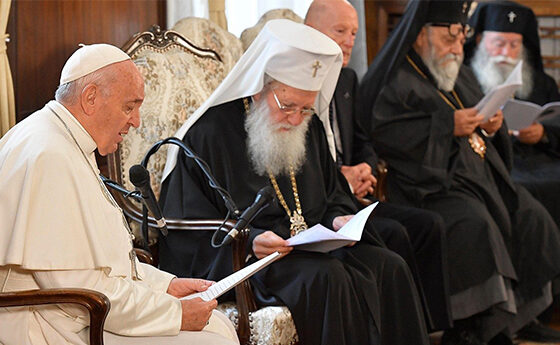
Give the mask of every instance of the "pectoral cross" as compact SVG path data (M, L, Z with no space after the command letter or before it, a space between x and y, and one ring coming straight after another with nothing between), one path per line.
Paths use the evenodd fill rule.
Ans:
M313 63L312 67L314 70L312 76L313 78L316 77L317 70L322 67L319 61L317 59L314 64Z
M307 230L308 227L302 215L295 211L293 211L292 215L290 218L290 233L292 237L305 230Z
M517 16L513 11L512 11L510 11L507 16L508 16L510 24L511 22L512 24Z

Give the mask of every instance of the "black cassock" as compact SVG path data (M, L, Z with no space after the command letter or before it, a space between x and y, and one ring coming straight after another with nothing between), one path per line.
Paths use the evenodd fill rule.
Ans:
M502 331L513 332L544 309L550 301L550 294L543 296L546 285L560 273L560 241L557 227L545 208L523 188L512 181L509 172L511 165L512 149L505 124L492 138L484 138L487 148L486 158L482 159L471 147L467 137L454 137L454 109L440 96L445 96L458 109L460 105L449 92L439 95L429 72L415 52L411 50L408 55L429 79L421 76L407 60L403 62L377 97L373 111L374 130L372 136L378 155L389 162L388 193L390 201L399 202L436 211L443 216L447 227L448 255L453 319L467 318L484 310L488 311L479 327L480 336L485 340ZM474 106L482 96L476 79L468 67L462 67L454 89L465 108ZM500 290L514 293L516 303L512 306L511 299L494 293Z
M560 192L560 116L551 119L543 120L542 124L546 133L547 141L531 145L524 144L513 137L514 161L512 173L513 179L527 188L547 209L559 227L560 225L560 204L559 200ZM543 72L534 69L533 91L526 100L541 105L551 102L560 101L560 95L555 81Z
M290 309L302 344L379 344L377 329L384 345L429 344L416 290L408 268L401 258L386 249L370 228L366 227L362 240L354 246L342 248L327 254L295 251L259 272L251 279L259 305L285 305ZM270 184L268 177L259 176L252 171L247 154L244 124L245 112L242 100L236 100L209 109L187 133L183 141L207 162L218 182L229 191L241 211L251 205L259 189ZM341 187L339 174L329 152L321 121L314 116L308 129L306 161L296 178L304 218L309 226L319 223L331 228L334 217L355 213L353 202ZM160 268L182 277L196 277L219 280L232 272L231 247L215 249L210 246L211 234L204 232L170 232L166 238L160 237ZM225 217L227 212L222 200L209 186L199 167L191 160L180 154L175 168L162 187L161 202L165 217L214 219ZM275 203L267 208L252 222L251 239L269 229L284 238L289 238L289 219L281 206ZM281 175L277 181L290 209L295 209L290 179ZM234 299L232 292L223 299Z

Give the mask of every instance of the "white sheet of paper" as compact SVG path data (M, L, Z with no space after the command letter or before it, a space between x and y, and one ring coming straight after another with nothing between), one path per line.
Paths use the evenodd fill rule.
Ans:
M532 124L537 118L542 111L542 108L538 105L530 102L526 102L513 99L511 99L504 105L503 109L504 118L509 129L514 130L520 130L526 128Z
M297 246L297 249L324 253L341 247L352 242L359 241L361 238L364 226L371 213L378 203L378 201L360 211L355 215L337 232L330 230L318 223L312 227L287 240L289 246Z
M481 99L475 107L484 117L484 121L486 121L492 117L499 109L503 107L507 100L511 99L515 92L522 84L522 67L523 61L520 61L513 70L504 83L494 88Z
M196 293L180 298L180 300L186 300L199 297L205 301L209 301L220 296L257 272L270 264L279 258L280 256L279 252L274 252L254 263L222 279L211 286L205 291Z

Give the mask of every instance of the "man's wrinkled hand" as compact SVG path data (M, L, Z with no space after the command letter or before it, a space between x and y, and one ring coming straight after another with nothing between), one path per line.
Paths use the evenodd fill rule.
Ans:
M333 224L332 222L333 230L336 231L337 231L345 225L353 216L354 215L345 215L343 216L339 216L333 219Z
M454 135L460 137L467 136L473 133L475 130L481 123L484 118L485 117L477 112L476 108L468 108L464 109L456 110L454 114Z
M501 110L497 110L499 111L492 117L487 121L481 124L480 126L487 134L491 135L498 131L501 127L503 123L503 113Z
M198 297L197 298L186 300L181 300L182 313L181 330L186 331L200 331L206 326L209 319L212 313L213 309L215 309L217 305L217 300L215 299L211 300L207 302Z
M341 168L341 172L345 177L348 182L352 187L353 193L358 197L364 197L368 194L373 194L373 192L377 182L376 178L372 175L372 170L369 164L364 162L357 165L351 166L347 166L343 165Z
M518 140L522 143L532 145L538 143L543 138L544 132L544 128L542 124L537 123L533 123L532 125L524 129L520 130L517 136Z
M293 247L287 245L287 241L282 238L275 233L271 231L267 231L263 233L256 236L253 242L252 248L255 255L259 260L264 257L277 251L283 256L287 255L287 254L293 250Z

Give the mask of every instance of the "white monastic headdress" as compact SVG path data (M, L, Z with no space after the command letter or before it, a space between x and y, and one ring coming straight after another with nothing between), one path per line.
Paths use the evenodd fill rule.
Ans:
M320 32L306 25L283 19L269 21L227 76L212 94L188 119L174 136L182 139L188 130L209 108L240 98L252 96L259 93L263 89L265 74L282 83L295 88L310 91L319 91L315 104L318 115L326 129L327 137L331 154L335 157L334 139L330 125L328 114L329 105L337 83L343 60L341 49L334 41ZM164 180L175 167L179 151L177 146L171 146L168 151L167 160L163 175Z

